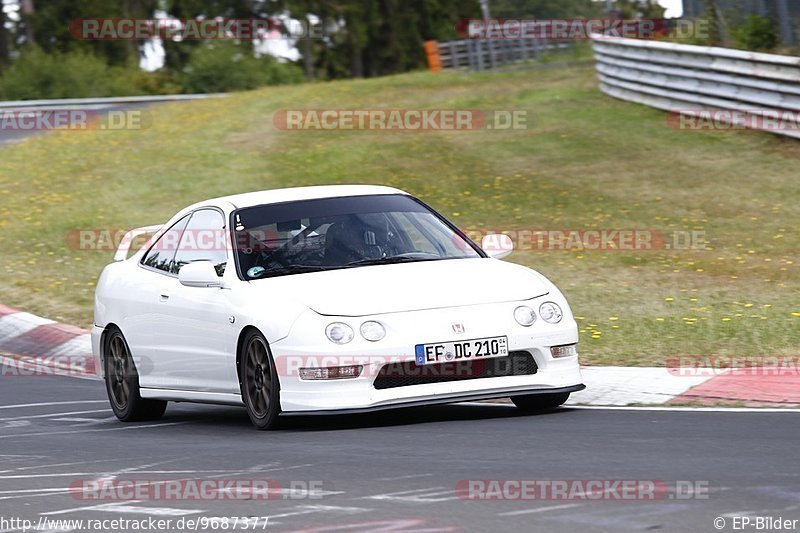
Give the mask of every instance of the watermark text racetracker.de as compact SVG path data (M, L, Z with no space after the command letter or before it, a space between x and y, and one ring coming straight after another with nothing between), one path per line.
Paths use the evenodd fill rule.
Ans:
M18 377L22 378L59 376L64 377L92 377L96 375L95 363L93 359L84 355L64 355L39 357L27 355L16 357L0 357L0 377Z
M756 130L777 133L795 133L800 134L800 111L782 110L764 108L742 109L735 110L711 108L707 109L686 109L675 109L666 115L667 124L670 128L682 131L696 132L705 131L735 131Z
M170 252L181 251L203 251L210 252L227 251L231 249L231 240L226 229L204 228L181 230L172 228L144 233L132 234L127 229L113 228L85 228L69 230L66 236L67 245L71 250L82 251L114 251L124 244L130 250L138 250L155 240L151 249ZM270 230L255 230L246 232L235 232L236 250L261 251L269 250L267 243L280 237L278 232Z
M486 252L503 249L504 244L502 235L508 236L517 251L561 251L565 250L584 251L612 251L633 252L667 250L705 250L709 248L705 230L662 230L650 228L469 228L464 231L474 242L481 243Z
M321 480L291 480L285 481L273 479L212 478L214 479L92 479L76 480L69 485L69 492L73 498L82 501L107 501L111 502L138 501L228 501L285 500L319 500L334 493L332 483Z
M276 18L235 18L215 17L211 18L181 19L175 18L84 18L72 20L69 25L69 31L72 37L79 40L96 41L113 41L124 40L141 41L156 38L167 41L223 40L256 41L283 39L312 38L321 39L325 34L322 24L306 20L292 19L280 20Z
M464 479L456 483L455 490L460 499L465 500L560 501L641 501L709 499L709 482L704 480L682 480L672 481L652 479Z
M585 40L591 39L593 35L600 34L609 37L648 39L664 37L681 38L706 38L709 34L709 22L705 20L654 19L566 18L545 19L527 18L488 18L486 19L462 19L455 26L456 31L461 37L470 39L515 40L531 39L564 41Z
M677 355L669 357L666 362L666 366L670 374L682 377L711 377L719 375L744 376L800 376L800 355L776 355Z
M273 123L276 128L283 131L431 131L526 130L531 126L530 112L523 109L501 110L458 109L282 109L273 114Z
M104 110L73 108L51 109L16 109L0 110L0 131L9 132L15 131L22 132L29 132L59 130L77 131L100 130L141 130L149 127L151 121L148 113L142 110Z

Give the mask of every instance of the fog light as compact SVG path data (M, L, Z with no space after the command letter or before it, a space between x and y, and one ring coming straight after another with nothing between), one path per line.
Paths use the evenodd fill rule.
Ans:
M514 311L514 317L517 322L521 325L527 327L532 325L536 321L536 316L534 312L530 307L524 306L518 306Z
M354 338L354 333L351 327L347 324L339 322L335 322L327 325L325 332L328 339L337 344L345 344L350 342Z
M561 358L573 356L577 355L576 345L572 344L570 345L554 346L550 348L552 357L555 358Z
M356 378L360 376L363 369L363 365L354 365L350 366L317 368L303 368L299 369L299 378L307 380L324 380L345 379Z

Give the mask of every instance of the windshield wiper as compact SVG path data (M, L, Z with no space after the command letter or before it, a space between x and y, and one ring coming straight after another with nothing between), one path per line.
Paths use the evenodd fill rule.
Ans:
M331 267L320 265L288 265L288 266L266 271L263 275L255 279L260 279L277 276L321 271L334 269L337 267Z
M343 266L349 267L354 266L376 265L383 264L393 264L409 262L432 261L440 258L427 258L416 256L400 255L398 256L394 256L378 258L371 258L358 260L347 263Z
M370 258L353 261L342 265L333 265L329 266L321 265L286 265L288 266L268 270L261 275L253 279L261 279L286 275L333 270L361 266L385 264L393 264L411 262L431 261L441 259L438 257L424 257L409 255L394 256L379 258Z

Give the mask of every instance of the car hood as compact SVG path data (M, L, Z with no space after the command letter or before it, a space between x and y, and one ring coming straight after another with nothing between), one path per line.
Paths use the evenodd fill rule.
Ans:
M360 316L530 299L549 293L549 282L541 275L526 267L489 258L477 258L366 266L353 268L277 277L251 282L258 292L264 291L262 302L283 298L300 302L321 315Z

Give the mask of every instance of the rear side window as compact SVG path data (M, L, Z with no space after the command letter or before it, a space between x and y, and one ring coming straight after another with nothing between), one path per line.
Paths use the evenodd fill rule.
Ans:
M174 224L174 225L164 232L145 255L141 262L142 265L168 273L173 272L174 268L174 259L178 246L190 217L191 216L187 215Z

